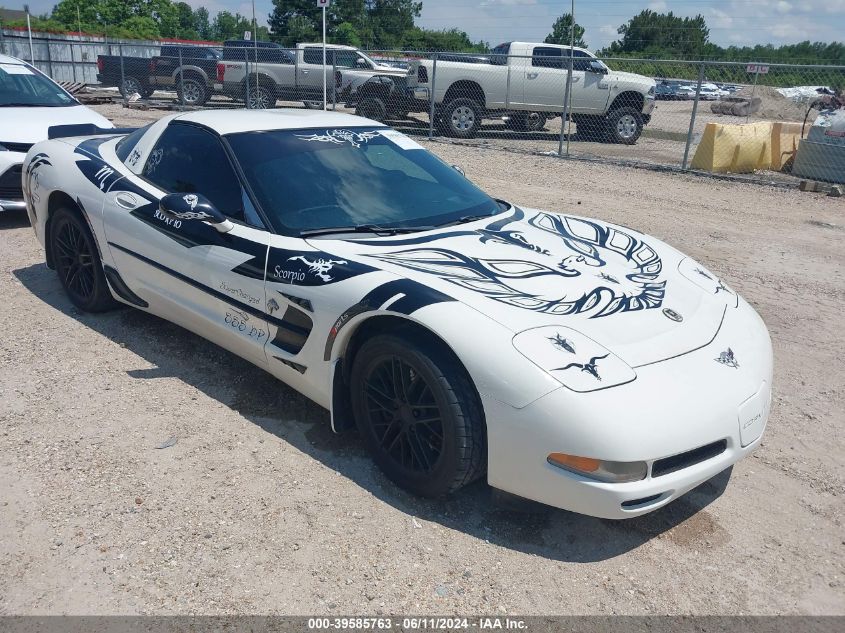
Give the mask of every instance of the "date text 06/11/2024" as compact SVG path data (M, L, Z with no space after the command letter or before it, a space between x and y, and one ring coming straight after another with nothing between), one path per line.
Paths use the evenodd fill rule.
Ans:
M524 620L511 618L493 617L466 618L460 617L403 617L400 622L399 618L383 617L351 617L321 618L308 618L307 626L309 630L318 631L341 630L389 630L395 627L405 631L418 630L467 630L471 629L484 630L518 630L525 631L528 627Z

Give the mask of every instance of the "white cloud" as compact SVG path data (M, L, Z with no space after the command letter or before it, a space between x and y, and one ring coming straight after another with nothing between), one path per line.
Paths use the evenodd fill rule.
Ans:
M648 4L648 8L654 11L658 12L662 12L666 11L668 7L667 3L663 0L654 0Z

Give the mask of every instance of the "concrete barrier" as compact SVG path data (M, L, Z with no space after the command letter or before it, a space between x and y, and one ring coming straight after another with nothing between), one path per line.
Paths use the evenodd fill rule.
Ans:
M772 146L773 124L769 122L758 122L750 124L738 125L708 123L706 127L691 164L691 168L720 173L750 173L757 169L770 169L772 162Z

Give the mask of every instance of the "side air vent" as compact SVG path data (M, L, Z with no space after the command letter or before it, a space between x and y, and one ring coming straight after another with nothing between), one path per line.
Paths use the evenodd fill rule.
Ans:
M659 477L691 466L702 462L717 456L725 451L727 446L727 441L723 439L677 455L672 456L655 461L652 467L652 478Z

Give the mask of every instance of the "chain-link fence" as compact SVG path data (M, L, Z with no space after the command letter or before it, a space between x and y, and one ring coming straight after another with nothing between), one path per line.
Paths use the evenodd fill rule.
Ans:
M114 91L114 99L143 100L145 107L172 109L221 107L240 108L305 107L339 109L386 122L405 133L525 152L550 154L723 173L752 174L767 180L789 179L789 175L831 182L845 182L845 111L841 110L845 67L727 62L597 58L582 50L544 44L513 44L487 54L405 51L359 51L346 47L327 47L323 65L323 47L318 43L286 48L272 42L232 41L219 46L183 43L93 42L33 38L31 49L27 37L5 35L1 50L30 61L57 81L79 82Z

